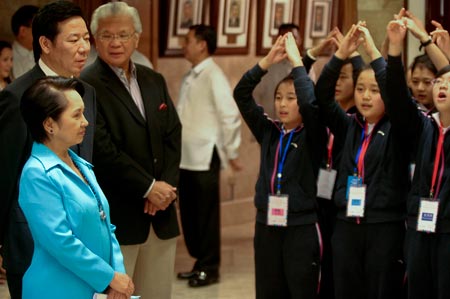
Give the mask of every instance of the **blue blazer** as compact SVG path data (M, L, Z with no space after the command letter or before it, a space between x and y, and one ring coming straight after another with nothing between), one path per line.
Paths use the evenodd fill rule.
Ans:
M23 299L39 298L54 299L58 298L89 299L93 297L94 292L103 292L109 285L116 271L125 273L122 254L114 232L115 228L110 222L108 203L96 180L90 164L69 150L70 156L90 183L100 199L107 216L106 220L101 220L97 201L89 186L66 164L52 151L43 144L33 143L31 155L24 167L21 177L19 189L19 203L26 217L35 245L32 261L23 279Z
M18 203L18 187L22 168L30 156L32 144L32 138L21 115L19 106L23 93L37 80L45 77L45 74L37 63L34 68L15 80L0 92L0 145L0 167L5 175L0 176L0 245L3 244L3 265L9 274L17 274L22 276L30 265L33 252L33 241L27 223ZM85 106L84 114L89 123L82 143L71 148L84 159L90 162L92 161L96 111L95 88L83 82L85 92L83 99Z

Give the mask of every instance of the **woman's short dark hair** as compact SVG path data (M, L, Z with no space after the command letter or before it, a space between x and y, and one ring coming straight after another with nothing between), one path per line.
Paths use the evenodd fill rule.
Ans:
M35 82L32 86L27 89L22 97L20 107L23 118L33 138L37 142L42 143L47 139L47 135L43 125L44 121L49 117L56 121L58 121L61 115L68 105L68 101L64 93L65 91L74 90L78 92L82 97L84 94L84 88L81 82L75 78L51 77L45 77Z

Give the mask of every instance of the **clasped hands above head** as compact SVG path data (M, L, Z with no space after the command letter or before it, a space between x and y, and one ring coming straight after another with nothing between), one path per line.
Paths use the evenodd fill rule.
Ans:
M278 37L274 44L267 55L262 59L260 60L259 65L263 70L267 70L270 66L278 63L287 58L291 63L294 67L303 65L301 56L296 42L291 32L290 32Z

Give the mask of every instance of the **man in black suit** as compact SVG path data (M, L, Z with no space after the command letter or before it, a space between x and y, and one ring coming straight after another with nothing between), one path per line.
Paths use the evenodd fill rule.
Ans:
M137 10L123 2L111 2L98 7L92 15L91 31L95 38L98 57L96 61L82 72L81 78L96 88L97 101L97 119L94 143L94 155L93 159L97 178L110 203L111 222L118 227L115 232L122 249L127 274L131 276L135 284L135 292L145 298L171 298L171 289L174 267L176 241L179 231L174 203L178 181L181 150L181 126L176 111L168 93L165 81L161 75L146 67L133 63L130 57L137 47L142 27Z
M22 278L31 261L33 250L33 241L24 216L18 204L18 183L23 165L27 160L30 154L32 141L20 114L19 108L22 95L35 81L47 75L70 77L79 75L86 61L90 48L89 33L80 8L71 2L65 1L59 1L47 5L40 9L32 23L34 56L37 63L35 67L17 79L0 93L0 141L2 145L0 149L0 163L3 173L0 179L0 244L3 244L4 267L6 268L8 284L12 299L21 299ZM90 124L87 128L85 137L83 142L73 148L78 154L90 162L92 155L94 128L96 108L95 101L95 92L92 87L85 84L86 93L83 98L85 105L85 116Z

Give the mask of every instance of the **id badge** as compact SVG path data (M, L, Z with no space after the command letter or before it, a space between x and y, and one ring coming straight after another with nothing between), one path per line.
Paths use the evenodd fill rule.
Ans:
M337 171L333 169L326 169L320 168L317 183L317 189L318 187L317 196L319 197L331 200L335 184Z
M437 216L438 216L439 201L437 200L426 198L421 198L419 211L417 227L417 231L429 232L434 233L436 229Z
M273 226L287 226L288 203L288 194L282 194L280 195L269 195L268 214L267 221L268 225Z
M364 217L365 202L366 190L366 185L362 185L358 186L350 186L349 191L349 197L347 203L347 217Z
M362 184L362 178L359 177L355 175L351 176L348 176L347 182L346 197L347 201L349 199L349 195L350 187L355 186L361 186Z

